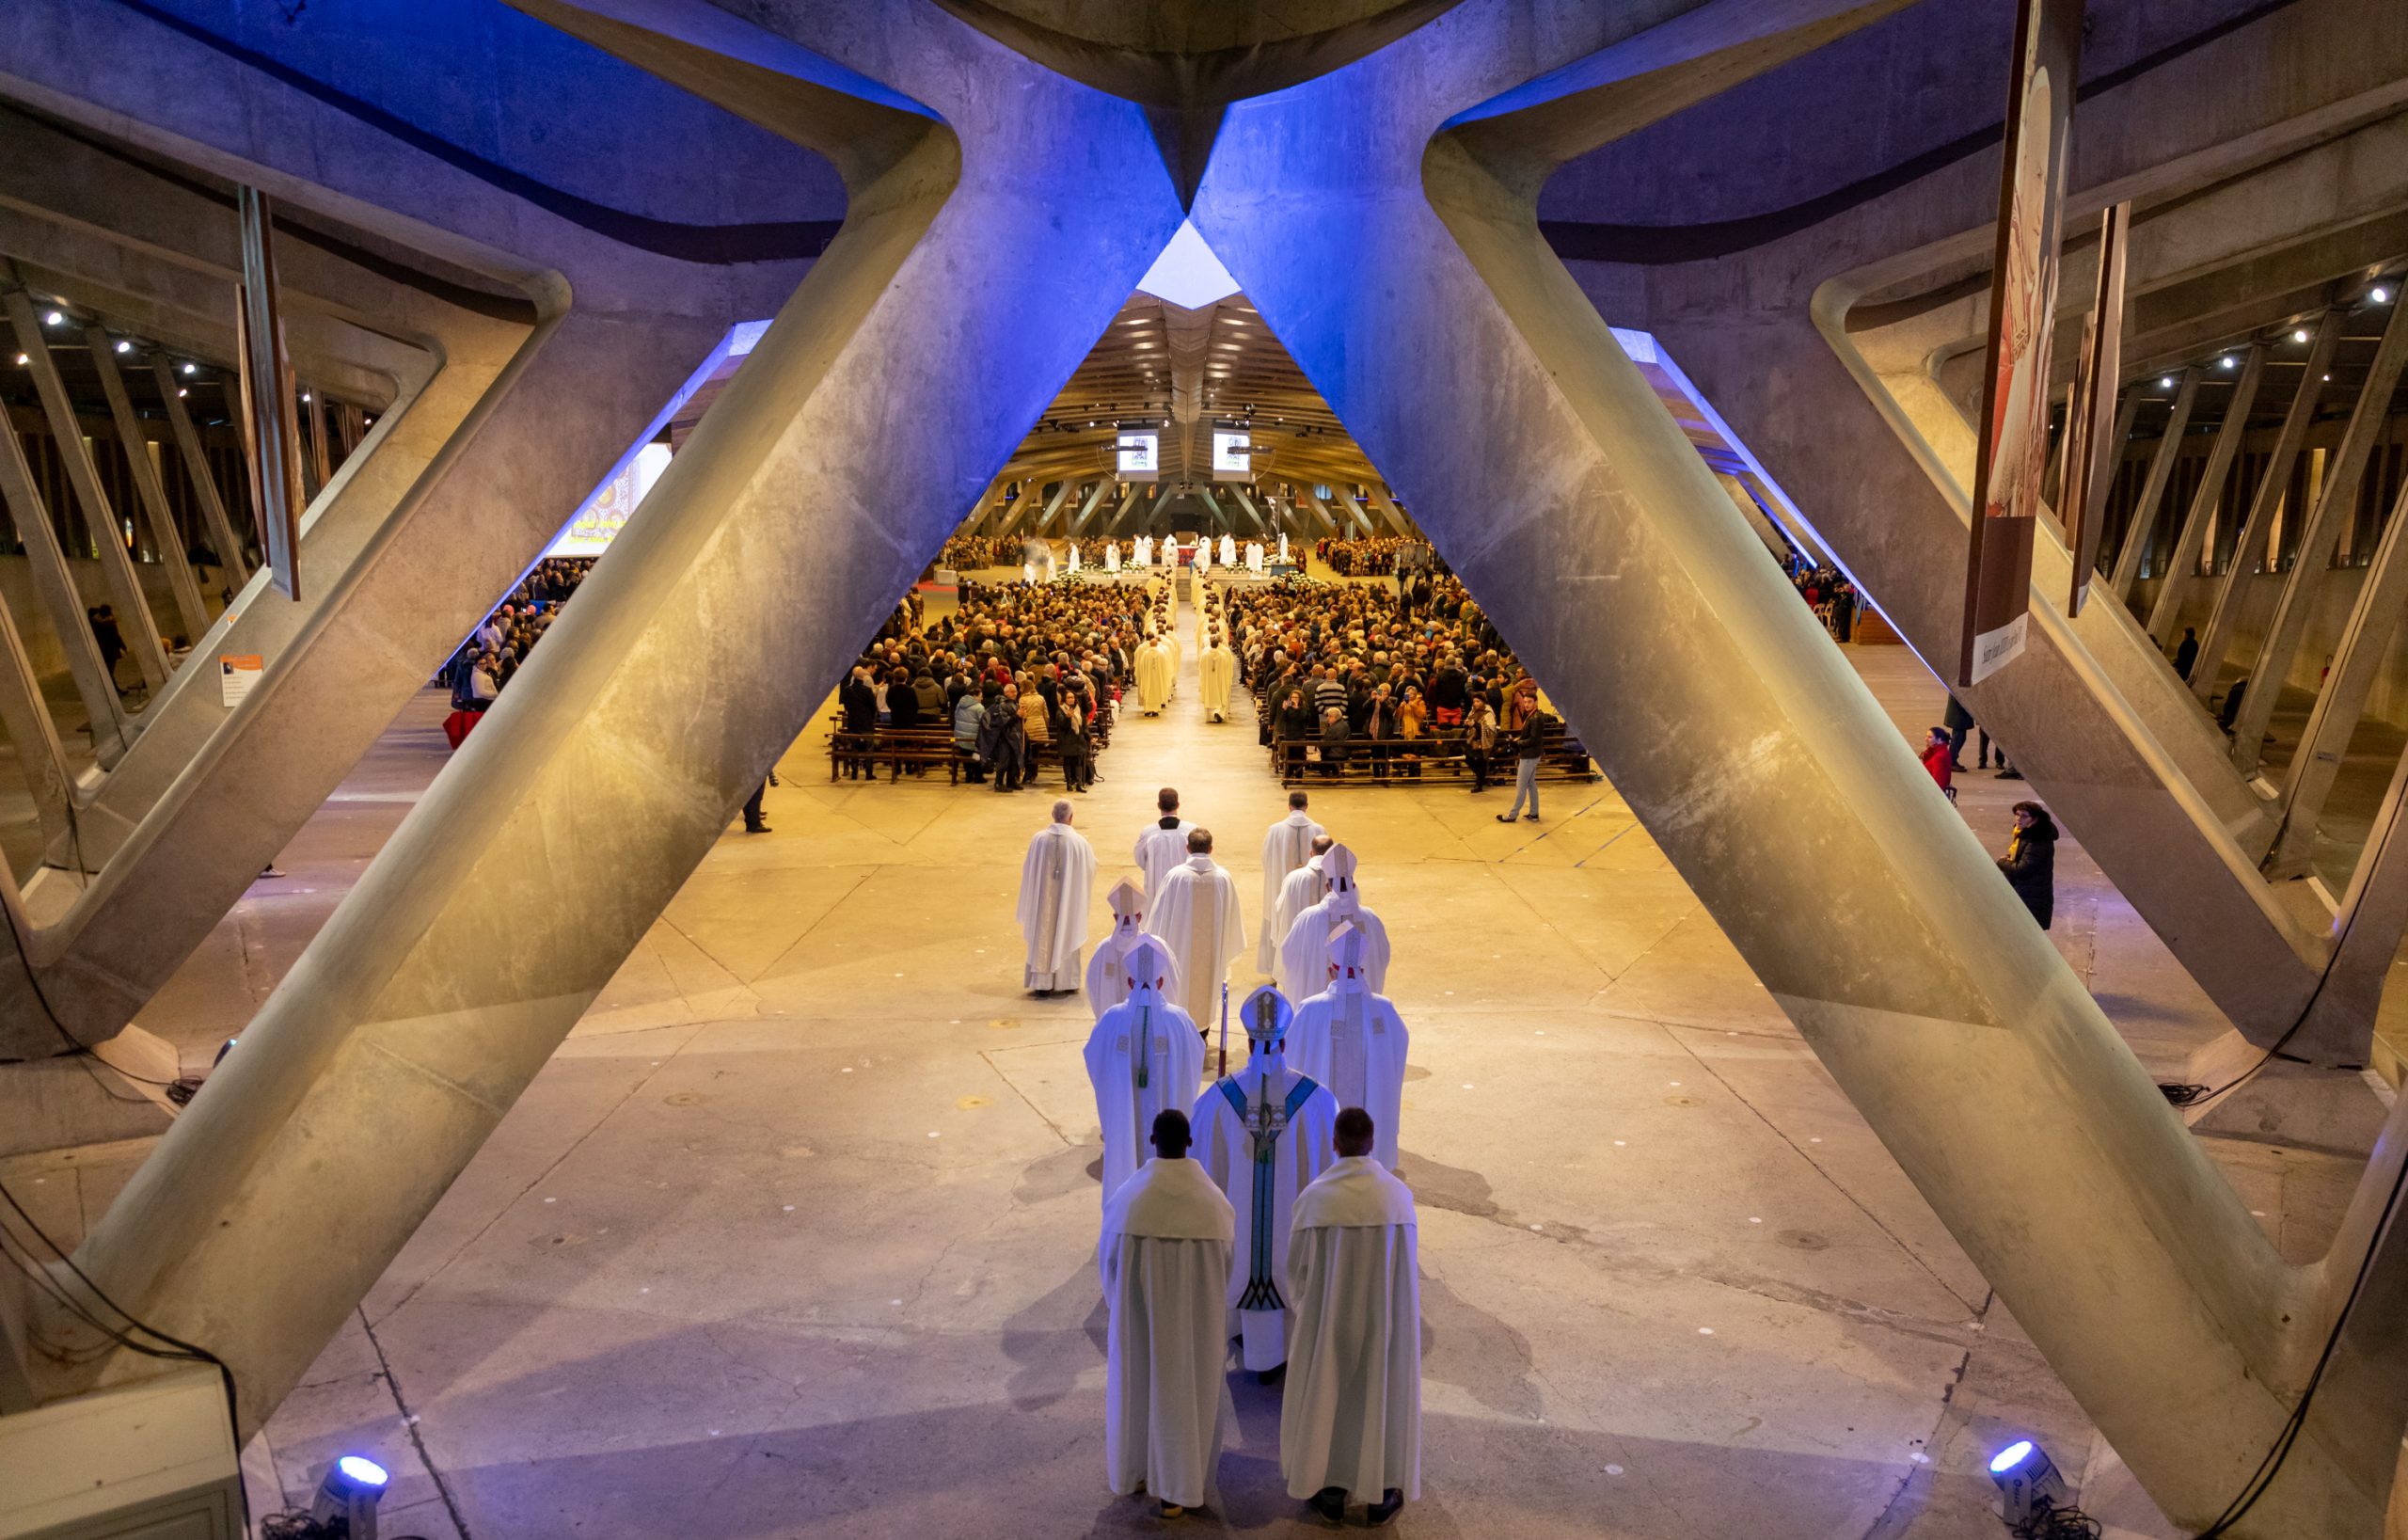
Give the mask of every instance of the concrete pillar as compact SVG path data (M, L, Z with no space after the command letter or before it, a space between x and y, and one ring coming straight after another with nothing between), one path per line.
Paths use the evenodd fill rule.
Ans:
M1508 52L1509 7L1475 5L1338 76L1231 109L1195 220L1270 325L1557 700L1636 814L2154 1498L2185 1523L2213 1514L2279 1431L2297 1386L2298 1353L2321 1328L2292 1317L2303 1287L2181 1124L1832 645L1814 624L1537 230L1534 202L1547 162L1536 150L1500 176L1462 138L1429 138L1440 116L1517 82L1463 78ZM2243 1534L2364 1532L2374 1484L2326 1443L2305 1441ZM1681 106L1684 59L1670 37L1629 49L1625 92L1607 54L1598 108L1645 119ZM1336 213L1359 235L1358 262L1339 278L1277 235ZM2402 1385L2357 1407L2372 1436L2398 1433ZM1485 153L1515 149L1511 120L1486 119ZM2370 1346L2359 1363L2399 1373L2395 1343ZM1755 39L1756 68L1778 61L1780 39ZM1850 873L1846 902L1829 902L1833 869Z
M2270 719L2327 578L2343 526L2355 516L2359 487L2371 452L2391 424L2391 400L2408 357L2408 303L2396 304L2337 452L2326 463L2321 491L2295 544L2295 556L2251 675L2261 686L2246 691L2234 728L2234 762L2244 773L2256 770Z
M210 625L209 614L188 560L186 544L176 524L114 357L113 342L103 327L87 327L85 337L136 494L150 526L188 645L197 648Z
M1231 484L1230 490L1234 500L1252 524L1254 532L1266 535L1271 532L1270 523L1250 497L1248 489L1244 484Z
M0 732L5 734L36 810L44 851L64 851L72 841L72 778L36 674L14 619L0 604ZM0 865L0 879L8 882L13 900L14 877ZM14 440L14 431L0 423L0 437Z
M2158 512L2177 459L2200 385L2200 371L2194 367L2184 372L2163 433L2154 453L2112 575L2111 587L2118 599L2129 594L2140 564L2153 537Z
M1088 487L1085 498L1069 526L1069 534L1075 538L1082 538L1087 535L1090 523L1113 488L1114 483L1107 479L1095 482Z
M226 505L165 351L153 350L152 370L177 447L202 510L204 522L229 581L239 588L249 573L241 539L234 531Z
M2408 605L2408 484L2396 502L2337 646L2334 660L2285 775L2280 796L2284 818L2272 864L2277 870L2303 869L2312 852L2315 830L2399 622L2402 605ZM2274 684L2264 680L2251 689L2250 696Z
M2188 686L2204 704L2217 691L2222 666L2233 644L2243 593L2263 551L2271 569L2273 552L2267 548L2274 513L2287 497L2291 472L2314 418L2324 373L2339 338L2343 317L2330 310L2320 319L2301 379L2235 545L2231 564L2219 583L2202 636L2200 652ZM2237 742L2232 752L2237 766L2253 769L2258 754L2254 747L2244 754Z
M34 379L55 442L87 526L94 532L98 555L128 651L153 694L166 684L169 669L158 632L113 510L107 499L75 414L50 354L42 325L25 291L19 286L1 297Z
M402 251L434 243L472 282L433 293L298 241L277 253L293 344L315 335L350 360L312 353L314 374L396 391L311 516L303 542L314 581L299 603L271 595L256 577L230 613L224 649L266 657L268 675L235 711L223 706L213 671L182 671L142 714L143 734L81 813L82 850L99 875L38 874L28 889L42 992L81 1041L110 1038L177 968L474 624L539 554L578 504L660 428L736 324L770 315L808 267L808 255L724 262L661 256L573 225L417 151L404 153L376 128L265 75L229 75L223 56L125 9L45 0L0 11L0 53L43 78L56 111L110 132L160 116L233 169L229 179L276 183L287 205L372 226ZM115 238L113 261L133 273L132 252L166 251L206 294L192 303L224 317L242 258L228 211L198 191L46 130L11 136L6 153L40 157L12 177L12 193L45 176L80 199L79 231ZM17 954L0 947L0 1056L58 1051ZM41 32L40 46L10 36L17 25ZM266 168L282 156L299 172Z
M2204 543L2248 427L2248 418L2264 373L2267 348L2255 342L2247 350L2245 360L2213 442L2200 482L2174 542L2172 553L2148 620L2148 631L2161 649L2172 644L2184 601L2195 579ZM2186 372L2186 390L2199 372ZM2130 590L2119 584L2118 596Z
M805 722L842 660L852 658L1103 330L1182 216L1140 109L1067 82L932 11L895 6L882 28L850 16L839 30L938 95L943 123L914 110L885 164L849 165L848 221L501 701L387 846L245 1034L245 1045L180 1119L81 1248L82 1264L127 1310L209 1346L236 1369L246 1433L280 1399L483 1141ZM752 104L802 89L762 64L723 59L700 82ZM597 21L588 35L646 59L652 39ZM261 1270L257 1259L309 1236L309 1266ZM514 441L526 453L548 443L550 426L527 423ZM666 40L664 71L680 68L683 45Z
M119 763L133 739L134 729L85 616L85 606L59 542L49 508L24 457L21 439L11 427L0 423L0 500L12 517L35 586L87 713L95 755L104 770Z

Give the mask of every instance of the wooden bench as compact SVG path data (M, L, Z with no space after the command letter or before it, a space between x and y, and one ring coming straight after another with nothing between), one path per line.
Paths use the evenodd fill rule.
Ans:
M949 728L883 729L854 733L835 724L828 734L832 782L836 781L848 762L864 768L872 780L880 762L891 767L890 781L899 781L905 766L943 766L952 784L958 784L963 755L955 744Z
M1306 751L1322 747L1317 737L1298 740L1275 738L1269 750L1273 771L1285 786L1338 781L1379 785L1413 784L1436 780L1469 781L1471 770L1460 731L1427 733L1418 738L1348 738L1336 767L1311 758ZM1547 748L1540 762L1539 780L1593 782L1603 779L1584 747L1560 721L1547 731ZM1510 747L1502 742L1492 757L1487 779L1492 784L1513 782L1516 760Z

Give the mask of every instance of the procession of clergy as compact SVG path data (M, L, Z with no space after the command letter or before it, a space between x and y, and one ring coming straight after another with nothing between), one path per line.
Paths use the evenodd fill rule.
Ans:
M1236 878L1214 862L1212 833L1181 818L1178 791L1165 787L1132 854L1143 884L1121 881L1107 895L1115 927L1081 969L1097 861L1065 801L1029 845L1017 913L1027 945L1025 987L1041 995L1085 988L1096 1023L1084 1053L1103 1133L1101 1282L1109 1307L1105 1461L1113 1492L1151 1496L1167 1518L1212 1500L1225 1429L1228 1343L1263 1382L1282 1377L1281 1467L1290 1493L1336 1523L1354 1500L1379 1525L1418 1494L1420 1337L1414 1200L1394 1171L1408 1034L1384 990L1390 951L1384 925L1360 900L1354 856L1311 819L1303 791L1263 837L1261 918L1253 940L1259 972L1275 976L1237 1005L1247 1056L1229 1069L1228 967L1247 948ZM1218 1025L1218 1065L1207 1082L1208 1035Z
M1022 569L1024 581L1052 581L1062 576L1082 574L1092 565L1112 576L1124 571L1173 570L1185 559L1200 577L1211 572L1216 559L1224 569L1242 569L1259 578L1267 575L1268 564L1291 565L1288 535L1279 533L1275 553L1259 541L1251 539L1241 548L1231 535L1222 534L1216 544L1209 537L1193 539L1183 545L1173 536L1158 542L1149 533L1131 541L1125 558L1120 541L1106 541L1097 560L1090 564L1082 542L1069 540L1058 559L1051 541L1024 547Z

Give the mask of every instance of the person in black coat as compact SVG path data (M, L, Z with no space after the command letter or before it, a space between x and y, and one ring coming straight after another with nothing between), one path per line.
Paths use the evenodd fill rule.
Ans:
M870 734L876 730L878 710L876 692L867 676L864 666L857 665L840 689L838 697L844 730L847 734ZM875 774L874 761L866 753L847 756L845 770L848 778Z
M2026 801L2014 803L2015 829L2005 856L1996 864L2019 897L2044 930L2052 925L2053 906L2053 858L2058 831L2047 810L2036 802Z

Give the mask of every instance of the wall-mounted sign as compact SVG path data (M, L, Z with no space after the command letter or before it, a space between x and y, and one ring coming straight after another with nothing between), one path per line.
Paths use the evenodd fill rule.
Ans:
M1250 433L1243 430L1215 429L1212 435L1212 468L1215 481L1248 481L1252 476Z
M228 708L235 707L245 699L263 675L263 655L220 655L221 704Z
M1159 434L1153 430L1121 430L1117 436L1117 476L1123 481L1149 483L1156 480L1159 468Z

